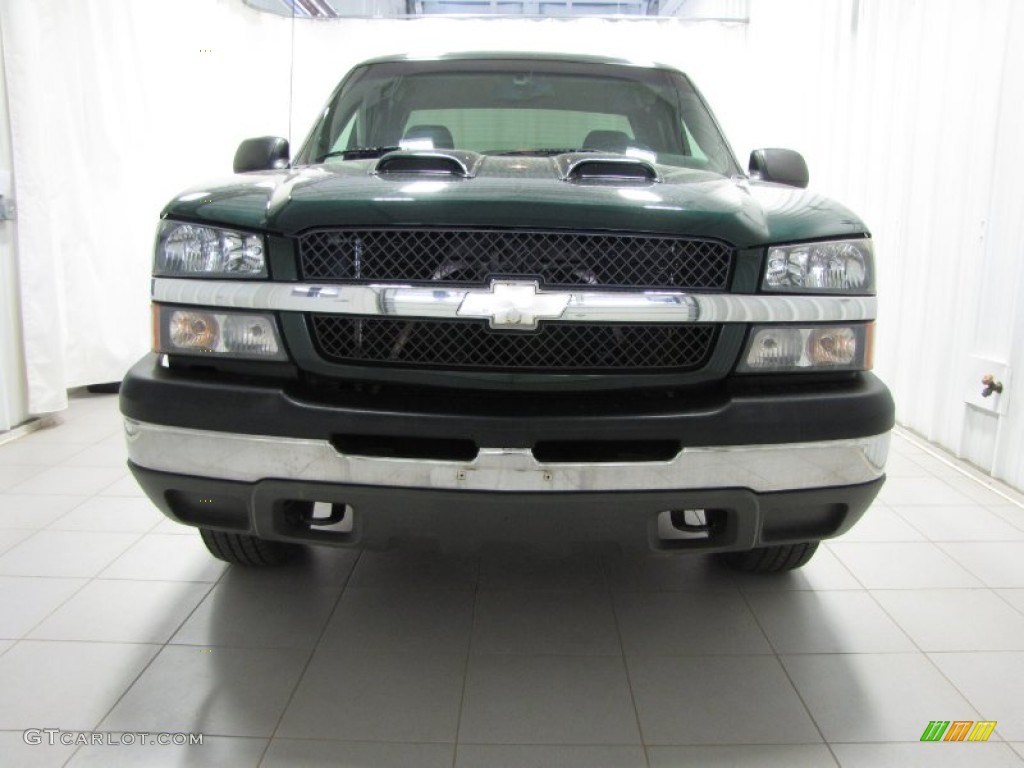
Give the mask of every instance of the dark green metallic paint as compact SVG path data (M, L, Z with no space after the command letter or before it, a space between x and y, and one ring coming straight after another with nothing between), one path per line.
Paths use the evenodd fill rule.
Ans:
M376 160L337 161L315 166L238 175L221 184L194 188L171 202L164 210L164 216L286 235L317 227L360 226L516 227L542 229L599 230L675 234L722 240L741 248L795 241L854 236L867 232L864 223L844 206L811 191L657 165L662 182L568 182L561 179L552 159L489 157L481 163L475 178L453 178L428 175L375 175Z

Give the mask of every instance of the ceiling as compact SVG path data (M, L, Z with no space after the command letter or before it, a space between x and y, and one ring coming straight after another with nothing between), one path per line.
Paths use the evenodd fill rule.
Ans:
M739 21L747 21L749 0L242 0L247 6L284 16L311 18L403 18L444 15L461 16L564 17L597 16L601 17L709 19Z

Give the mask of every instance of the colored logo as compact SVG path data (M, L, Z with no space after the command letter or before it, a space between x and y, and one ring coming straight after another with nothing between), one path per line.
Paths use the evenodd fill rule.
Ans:
M930 721L919 741L987 741L996 727L997 721Z

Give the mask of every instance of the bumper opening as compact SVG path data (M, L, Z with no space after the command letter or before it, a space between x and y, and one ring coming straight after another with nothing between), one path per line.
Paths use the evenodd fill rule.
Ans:
M475 442L469 439L381 435L346 434L332 436L330 440L331 445L342 454L356 456L457 461L471 461L477 457L480 449Z
M271 523L275 534L274 538L293 539L337 545L356 544L357 538L354 522L355 513L353 507L343 501L331 500L286 499L273 501Z
M844 503L825 503L809 504L791 503L783 507L769 506L765 511L761 534L761 541L772 544L797 540L816 540L833 536L839 531L850 512L849 505Z
M875 498L884 478L858 485L759 494L746 489L688 489L684 490L552 493L464 491L437 489L381 487L274 480L246 483L159 472L129 464L140 485L166 515L179 522L205 528L247 532L264 539L346 547L353 546L385 547L396 540L427 539L449 548L474 550L491 541L560 543L615 542L627 549L667 552L710 552L747 550L759 546L817 540L842 533L855 523Z
M211 527L236 531L245 531L249 529L249 520L247 499L243 497L215 489L199 492L175 489L165 491L164 501L168 509L173 513L171 517L187 524L205 527Z
M535 459L540 462L577 462L586 463L670 461L677 456L682 447L681 442L676 440L590 440L584 441L549 440L539 442L535 445L532 452Z

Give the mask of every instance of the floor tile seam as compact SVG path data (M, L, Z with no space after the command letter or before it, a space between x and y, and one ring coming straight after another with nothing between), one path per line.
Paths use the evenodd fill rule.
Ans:
M604 588L584 587L570 587L566 588L554 587L481 587L474 592L481 595L516 593L535 595L541 594L550 595L604 595L610 591ZM437 590L441 591L458 591L456 590ZM367 589L365 586L359 589Z
M769 650L770 655L774 656L781 666L781 660L779 656L779 650L773 642L769 634L749 599L749 596L745 594L740 594L748 611L761 632L762 636L765 640Z
M921 651L917 653L902 652L902 655L922 656L969 706L975 714L979 714L979 710L972 700L939 668L928 652ZM896 743L921 743L919 742L891 742L887 740L851 742L837 741L829 741L824 741L829 747L834 759L841 765L838 757L831 748L831 744L873 744ZM862 653L856 654L812 654L815 655L858 655L863 656L896 655L894 654ZM811 654L784 654L788 657L792 656L811 655ZM789 677L789 672L784 663L782 665ZM913 638L909 638L916 647L917 645Z
M30 644L69 645L71 644L101 646L108 645L131 646L143 646L157 648L161 650L166 647L166 643L134 640L107 640L85 639L66 639L34 638L24 637L15 642L19 644Z
M499 741L481 741L471 740L455 742L461 746L504 746L537 747L607 748L621 748L625 747L634 748L643 746L641 742L579 742L575 741L555 742Z
M65 533L131 533L147 535L153 532L153 529L160 525L163 521L158 519L145 529L131 529L109 528L100 529L80 528L70 528L60 527L57 525L64 516L50 524L39 530L48 531L53 531ZM1024 540L1024 534L1021 539Z
M293 736L263 737L234 737L236 738L269 739L273 741L286 741L309 742L315 743L320 742L342 743L346 744L399 745L419 745L423 744L456 746L456 741L434 741L426 742L421 740L401 739L360 739L334 738L322 736L305 736L297 735Z
M35 532L30 530L27 535L22 538L14 540L9 546L0 548L0 557L2 557L19 545L33 536ZM27 529L0 529L0 533L6 530L13 530L17 532L22 532Z
M969 650L943 650L925 651L926 654L958 655L977 654L997 655L1024 654L1024 649L981 650L977 649L971 649Z
M53 464L29 463L0 463L0 470L34 470L34 473L22 479L17 480L11 487L16 486L36 475L42 472L57 466ZM4 493L10 493L10 488L8 488Z
M633 682L632 671L627 657L621 619L617 605L619 601L617 594L609 590L606 594L606 598L611 609L614 628L619 644L619 656L624 672L637 734L643 747L644 760L646 768L651 768L650 756L646 748L646 737L639 712L636 693Z
M458 748L459 740L462 730L464 712L467 695L471 660L473 656L473 639L476 633L477 625L477 617L481 594L481 562L479 557L476 562L477 570L471 608L469 627L466 640L465 657L462 669L462 681L456 717L455 738L455 745L452 756L451 768L456 768L458 759Z
M836 561L841 567L863 591L869 588L843 560L833 548L833 545L839 543L836 539L825 539L825 549ZM817 591L811 587L809 591Z
M34 639L28 636L37 629L76 596L84 590L94 581L95 577L69 577L72 578L83 578L86 580L64 600L47 614L32 626L25 632L20 640L29 640Z
M1024 542L1024 530L1019 529L1007 521L1002 521L1014 529L1017 535L1011 538L948 538L936 537L915 526L913 522L894 510L908 525L913 527L924 537L925 541L913 540L846 540L845 543L886 543L901 544L922 543L945 544L995 544L1018 543Z
M644 747L657 749L672 748L725 748L748 747L762 748L767 747L823 747L828 748L830 742L820 741L752 741L732 742L717 741L713 742L661 742L648 744Z
M610 587L605 591L614 596L625 594L647 595L658 594L710 594L728 592L734 593L742 591L743 587L737 584L714 586L696 585L690 586L683 586L672 588L642 589L634 586ZM688 553L676 555L673 557L709 557L714 556L709 554Z
M831 749L821 727L785 665L779 652L749 600L744 593L743 598L748 610L753 617L768 645L771 650L772 657L785 676L808 718L813 725L822 743L826 745L834 761L838 764L838 759Z
M929 592L965 592L994 591L1002 588L996 588L985 585L979 586L963 586L941 587L873 587L864 591L871 592L906 592L910 593Z
M93 492L92 496L100 497L106 495L105 492L124 480L127 477L131 477L131 473L127 472L116 479ZM108 494L115 497L119 494ZM125 467L121 467L122 471ZM120 495L124 497L124 494Z
M9 485L0 485L0 492L9 493L29 481L38 476L41 472L45 471L45 468L37 468L40 470L30 473L25 476L17 478L14 482ZM35 467L27 467L23 465L14 466L9 469L30 469ZM24 494L20 492L16 494L11 495L35 495L33 494ZM1 471L9 467L0 467Z
M889 745L894 744L917 745L923 744L920 740L895 740L873 741L851 741L835 740L832 743L837 745L850 746L885 744ZM1006 744L1007 746L1013 742L1001 740L993 741L990 737L989 741L979 743L985 743ZM993 736L997 735L995 732Z
M1005 499L1015 506L1024 509L1024 503L1003 492L1001 489L990 486L985 481L953 462L937 451L929 444L911 433L905 428L898 425L893 431L908 442L917 447L926 454L939 461L965 478ZM992 478L996 482L1002 482ZM952 485L949 486L955 490Z
M308 655L292 686L270 733L266 744L261 752L257 761L257 765L262 765L265 759L270 746L276 737L287 713L294 701L296 695L323 640L332 617L337 609L356 570L363 556L363 550L360 549L355 561L347 573L335 599L333 606L325 619L315 640L308 650ZM221 580L225 577L229 569L224 569L221 575Z
M894 502L894 501L885 502L887 508L894 511L898 508L945 508L949 509L971 507L984 507L984 503L973 499L968 499L966 503L962 501L918 501L914 500ZM922 479L930 479L928 478L919 478Z
M766 658L777 654L770 649L762 652L747 651L735 652L650 653L644 652L631 653L633 652L583 653L545 652L506 652L470 651L469 655L473 657L541 658L550 659L584 659L651 658L679 659L684 658L707 658L726 659L749 658ZM455 652L450 652L443 655L449 655ZM415 656L415 651L409 654Z
M201 584L206 585L206 589L192 607L162 643L162 649L158 654L171 645L173 639L193 616L205 600L209 597L217 582L189 582L174 580L170 581L150 580L133 580L136 581L154 583L189 584ZM123 581L118 579L94 579L97 581Z
M989 584L979 575L966 564L962 562L953 554L946 549L949 545L970 544L974 544L978 542L947 542L945 543L936 543L935 546L948 558L983 585L991 589L1014 588L1008 585L995 585ZM1018 543L1020 542L996 542L997 544Z
M147 582L151 583L156 582L186 584L205 584L215 586L219 583L220 575L217 580L199 579L181 579L151 578L136 576L106 576L101 573L93 577L62 577L65 578L90 578L98 581L121 582L126 581Z
M50 523L40 530L85 533L141 533L141 535L146 535L152 532L164 519L158 518L147 528L141 532L133 531L109 530L75 529L66 529L53 527L82 507L95 500L104 498L98 491L91 494L85 495L81 502L56 518ZM128 498L126 497L105 497L108 498ZM154 505L154 510L159 511Z
M900 622L873 593L875 591L868 589L867 593L870 599L897 628L915 648L917 653L926 656L928 652L922 648L918 642ZM916 593L922 591L921 589L890 589L888 590L876 590L879 591L894 592L899 591L903 592ZM972 588L950 588L958 590L977 590L982 588L974 587Z
M406 586L397 585L397 586L376 587L358 586L345 587L346 592L351 591L355 592L360 591L399 592L415 595L420 595L428 593L441 592L459 594L471 594L475 595L475 589L467 588L450 588L446 587L440 588L428 587Z
M924 542L905 542L894 545L900 546L933 547L937 549L947 558L971 577L977 581L980 586L975 588L987 587L996 588L988 584L968 567L962 563L937 542L926 541ZM891 545L883 542L861 542L854 541L843 543L843 546L857 547L882 545L887 546ZM893 589L942 588L940 587L894 587ZM958 542L952 544L975 543L973 542ZM954 590L964 587L949 587ZM874 589L875 587L865 587L865 589ZM995 542L999 543L1013 543L1011 542Z
M1014 588L991 588L991 591L1001 600L1012 609L1024 616L1024 605L1018 606L1013 603L1003 595L1000 592L1005 589L1016 589Z
M2 564L4 558L16 548L36 538L43 531L47 528L35 528L31 534L21 541L15 543L0 553L0 564ZM6 573L0 572L0 577L27 578L31 578L21 573ZM92 577L49 577L52 579L89 579ZM47 577L37 577L35 578L42 579ZM24 528L17 528L17 530L24 530Z
M986 510L998 517L998 518L1017 530L1024 531L1024 519L1017 520L1009 519L998 510L1007 508L1005 507L986 506L982 505Z
M80 578L96 579L101 578L103 574L122 558L148 534L142 533L119 533L113 535L134 535L135 538L129 543L114 557L89 576L79 577ZM61 533L75 533L86 536L95 535L112 535L107 532L79 531L75 532L59 531Z
M972 698L963 690L945 673L932 656L939 653L956 653L960 654L971 653L1019 653L1022 651L977 651L973 650L955 651L929 651L923 650L920 655L924 656L928 663L953 690L966 701L975 714L980 716L981 711ZM915 646L922 647L911 638L909 639ZM885 610L884 605L881 609Z
M86 444L80 450L76 451L70 456L67 457L63 460L51 466L64 466L66 462L76 457L81 455L95 447L95 446L100 441ZM72 445L75 443L68 443L68 445Z
M125 685L108 710L99 716L90 730L94 732L101 732L100 727L104 720L111 714L127 693L141 678L159 656L166 644L150 643L116 643L124 645L145 645L156 648L148 660L140 669L136 675ZM62 765L68 766L79 752L87 747L79 744ZM34 641L30 640L25 642L93 642L97 644L111 644L111 641Z
M919 651L905 650L782 650L777 652L769 650L760 653L748 650L734 653L649 653L645 652L627 653L625 658L721 658L725 659L748 658L768 658L776 656L891 656L912 654ZM618 658L618 653L539 653L524 651L520 653L471 651L470 656L485 657L505 656L512 658L519 658L526 656L533 658ZM985 651L972 650L960 651L920 651L924 653L1024 653L1024 648L1018 650L1008 649ZM437 655L454 655L457 651L446 651ZM404 653L399 651L396 655L417 655L412 651ZM380 651L381 655L388 655L391 651Z
M890 510L901 520L922 536L923 536L927 543L937 543L921 528L901 513L899 508L894 507L890 507ZM905 542L909 544L914 542Z
M109 535L113 533L123 534L124 533L132 534L138 537L143 535L136 531L130 531L126 532L118 531L90 530L66 530L52 531L47 528L34 529L36 533L49 532L57 532L67 534L79 534L85 536L94 536ZM137 542L132 542L133 545Z
M762 651L721 651L715 652L667 654L667 656L676 657L682 656L687 657L693 656L710 657L730 657L751 655L764 656L776 653L763 627L757 617L746 595L738 586L737 587L729 590L720 590L720 592L728 591L736 596L748 614L753 620L762 634L766 650ZM624 643L622 644L624 655L646 655L644 654L629 654ZM619 593L612 596L615 603L622 597L623 593ZM646 595L651 593L638 592L637 595ZM686 594L670 592L669 594ZM616 613L616 622L619 617Z
M632 588L625 588L608 591L614 597L632 595L643 596L655 594L687 594L706 595L724 593L740 594L742 587L737 586L726 586L705 588L697 586L684 589L664 589L648 590ZM693 554L677 555L681 557L708 557L713 555L695 553Z

